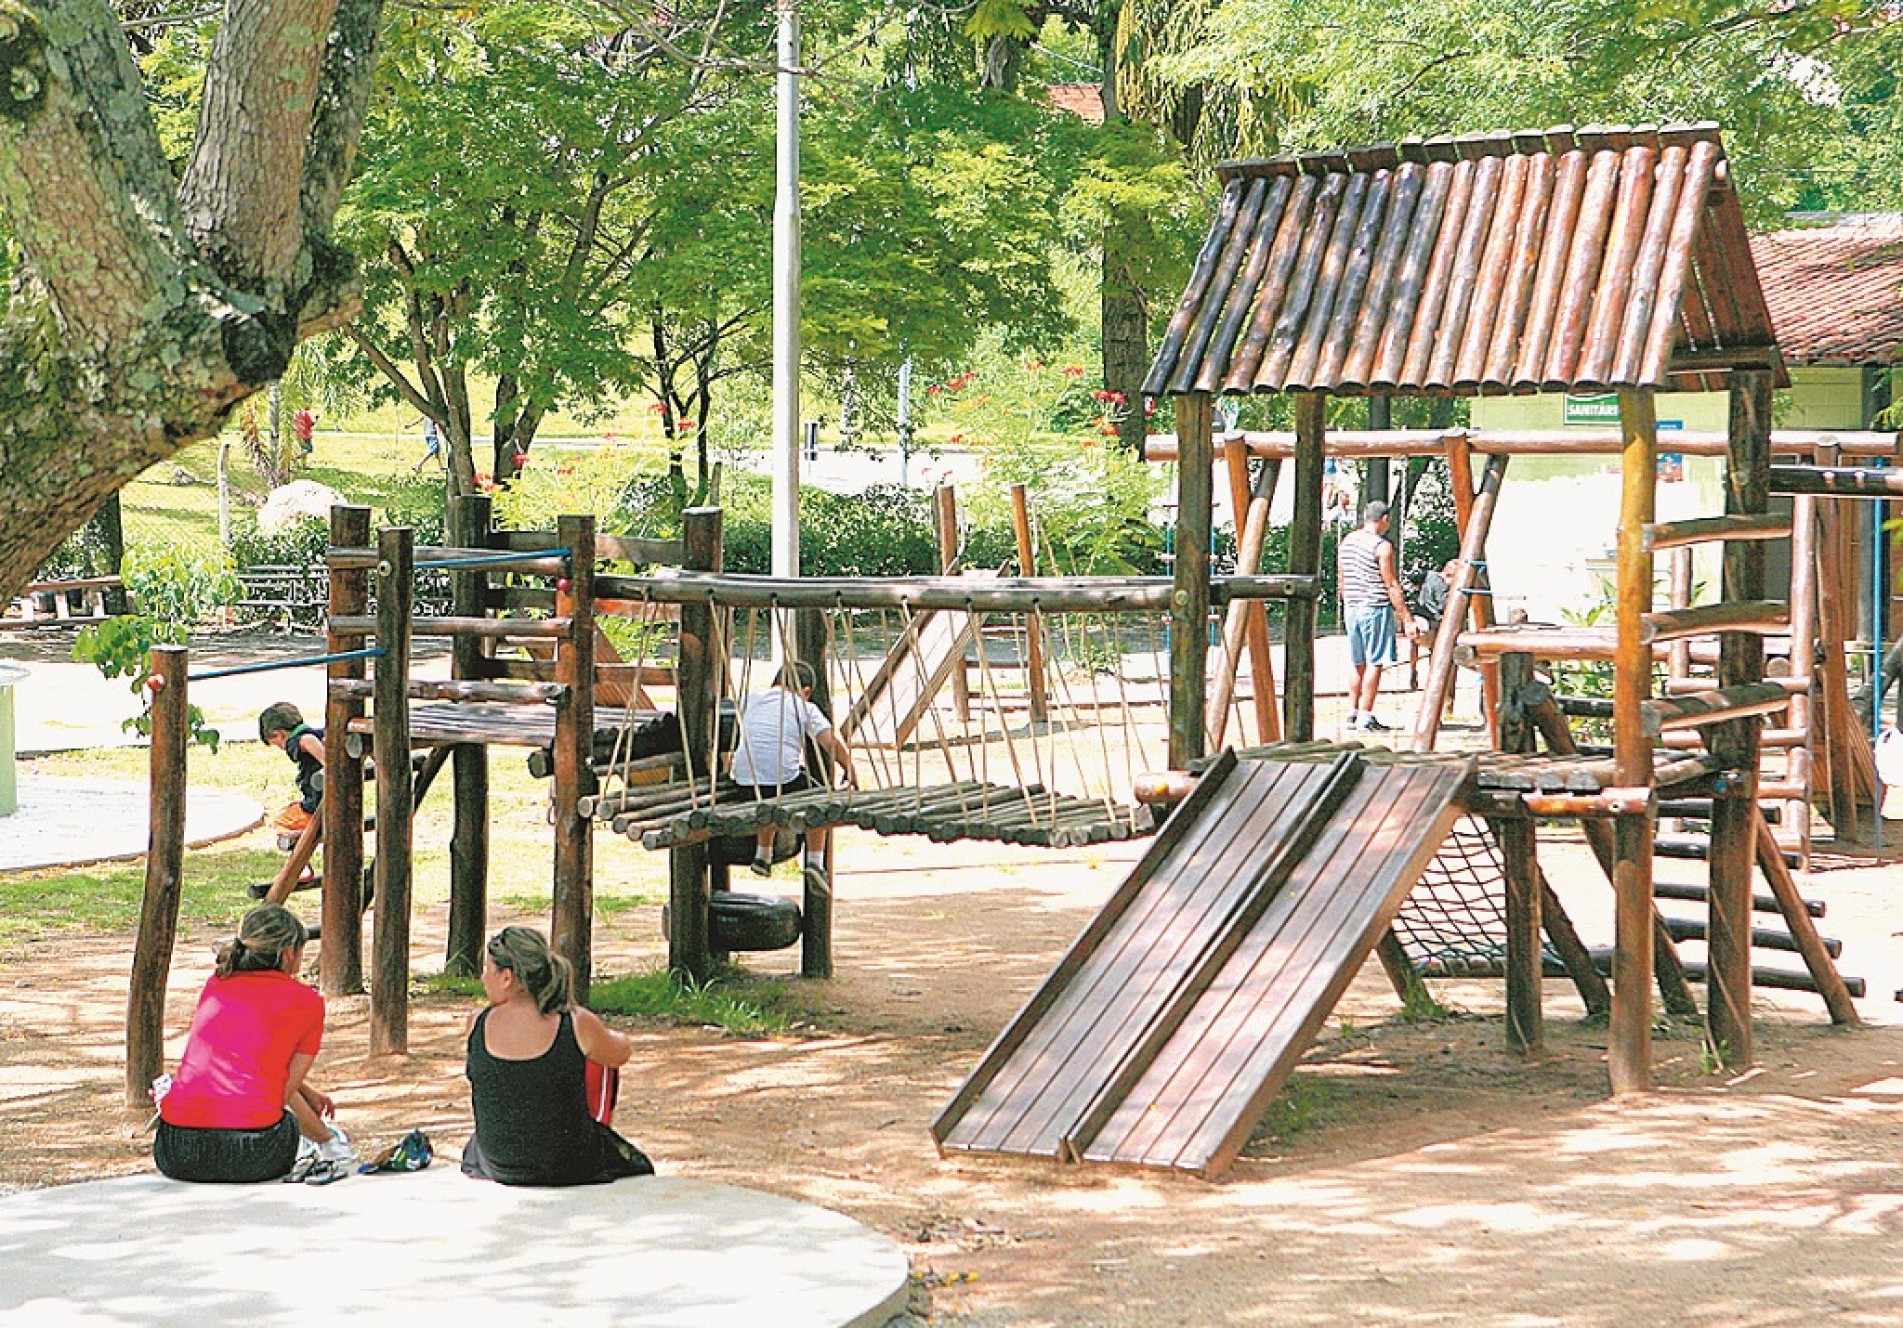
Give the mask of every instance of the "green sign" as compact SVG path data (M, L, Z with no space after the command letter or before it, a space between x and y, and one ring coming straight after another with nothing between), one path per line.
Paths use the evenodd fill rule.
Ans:
M1569 394L1564 397L1563 422L1568 425L1596 426L1609 424L1618 425L1620 417L1618 396L1615 392L1595 395L1575 395Z

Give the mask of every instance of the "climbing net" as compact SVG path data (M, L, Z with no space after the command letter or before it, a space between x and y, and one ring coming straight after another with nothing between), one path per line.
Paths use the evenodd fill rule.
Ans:
M1504 971L1506 947L1504 864L1500 849L1484 821L1464 816L1456 825L1404 903L1394 923L1394 932L1415 969L1428 976L1496 975Z

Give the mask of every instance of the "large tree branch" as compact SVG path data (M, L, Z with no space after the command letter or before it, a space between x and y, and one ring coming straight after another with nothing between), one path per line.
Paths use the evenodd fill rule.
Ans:
M0 207L9 217L28 268L37 278L70 350L101 353L130 345L158 302L181 281L182 254L164 233L177 216L159 147L145 113L136 70L103 5L82 0L54 0L38 10L0 0ZM48 30L74 34L70 44L55 45Z
M187 228L202 254L232 285L261 297L270 308L285 309L306 282L298 260L306 254L302 196L318 81L338 0L230 0L208 63L197 138L178 193Z

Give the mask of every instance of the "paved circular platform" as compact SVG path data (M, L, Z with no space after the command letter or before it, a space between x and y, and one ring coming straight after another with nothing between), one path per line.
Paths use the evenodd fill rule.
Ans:
M33 1191L0 1200L0 1326L263 1324L655 1325L708 1328L771 1324L778 1328L876 1328L904 1309L908 1266L900 1247L849 1218L812 1205L731 1186L680 1178L656 1177L562 1190L514 1189L462 1177L451 1160L417 1174L356 1176L331 1185L201 1186L146 1176Z
M18 781L18 809L0 820L0 871L76 865L138 857L146 852L149 839L149 790L143 783L48 776L21 772ZM257 800L223 790L200 788L187 790L186 841L189 848L228 838L262 824L264 812Z

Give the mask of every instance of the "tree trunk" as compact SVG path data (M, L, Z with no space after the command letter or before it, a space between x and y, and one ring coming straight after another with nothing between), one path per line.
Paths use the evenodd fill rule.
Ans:
M372 71L376 0L231 0L206 69L199 133L180 183L159 143L139 73L116 15L103 0L0 0L0 206L21 259L0 333L0 599L22 586L51 551L128 481L191 442L216 434L236 405L282 372L299 337L339 324L356 306L355 267L327 239L331 213L354 151Z

